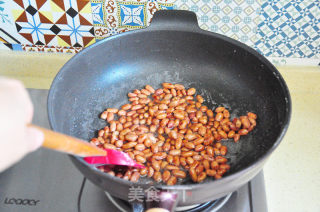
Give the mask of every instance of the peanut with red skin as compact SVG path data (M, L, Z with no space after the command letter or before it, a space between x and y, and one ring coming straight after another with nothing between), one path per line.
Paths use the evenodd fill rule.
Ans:
M177 183L177 178L186 178L188 173L194 182L201 182L207 177L213 177L219 179L230 169L230 165L226 163L229 161L224 157L228 153L228 148L220 143L220 139L232 139L237 143L241 136L246 135L256 127L257 123L257 115L251 112L246 115L231 119L229 111L224 107L217 107L214 111L202 104L206 100L201 96L196 94L196 88L190 88L186 90L184 86L180 84L173 84L169 82L164 82L162 88L156 90L149 85L140 90L135 89L133 92L128 93L129 100L132 104L124 104L121 109L113 108L108 108L102 113L100 117L110 123L105 128L98 131L98 137L89 141L98 147L105 148L117 149L128 153L131 158L147 167L140 170L129 168L127 172L115 172L111 170L103 167L100 170L133 182L137 182L141 176L153 177L155 181L160 182L162 181L168 185L173 185Z

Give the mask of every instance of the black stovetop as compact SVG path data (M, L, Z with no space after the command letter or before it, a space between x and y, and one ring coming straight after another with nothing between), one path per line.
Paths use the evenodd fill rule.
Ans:
M86 212L119 211L109 200L103 191L84 178L82 174L73 166L67 155L49 150L45 149L40 149L33 153L28 155L20 162L4 172L0 174L0 212L56 212L78 212L76 211ZM263 173L262 172L251 181L233 193L227 202L222 208L217 211L221 212L266 212L267 210ZM29 90L35 109L35 114L33 123L44 127L49 128L47 116L47 105L46 103L48 90L41 90L31 89Z

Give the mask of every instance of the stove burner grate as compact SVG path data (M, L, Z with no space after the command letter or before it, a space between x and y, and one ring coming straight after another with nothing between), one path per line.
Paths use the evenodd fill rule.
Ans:
M231 192L230 194L224 197L211 201L205 203L188 206L183 206L177 207L175 211L178 212L216 212L221 208L222 208L224 204L228 201L232 194ZM107 192L105 192L105 193L107 197L113 205L119 209L119 211L124 212L132 211L132 208L131 204L124 200L112 196Z

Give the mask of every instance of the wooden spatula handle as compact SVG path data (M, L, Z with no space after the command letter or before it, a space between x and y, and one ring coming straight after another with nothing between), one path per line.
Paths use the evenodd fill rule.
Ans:
M42 145L44 147L71 154L83 157L92 156L105 156L107 152L89 143L76 138L59 133L46 129L34 125L30 125L28 126L34 127L40 130L44 133L44 141Z

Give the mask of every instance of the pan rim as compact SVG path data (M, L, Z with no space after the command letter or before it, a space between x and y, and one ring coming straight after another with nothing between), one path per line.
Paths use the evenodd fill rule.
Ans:
M191 190L196 188L198 189L214 183L224 184L233 181L251 170L252 168L265 161L279 145L286 133L288 129L292 113L292 103L290 93L287 85L282 76L275 66L261 54L245 44L223 35L203 30L199 28L192 31L187 29L186 30L178 29L180 30L170 29L156 29L147 27L148 28L131 31L111 36L103 40L91 45L75 55L59 70L52 83L48 94L47 105L48 115L50 127L55 131L57 128L52 109L53 109L54 92L56 92L57 83L63 72L69 66L79 57L84 55L97 46L101 45L114 39L118 39L140 33L145 33L157 31L171 31L196 33L202 35L206 35L232 44L246 51L254 56L265 66L272 72L282 88L281 92L283 92L286 100L286 112L280 133L271 148L268 150L256 160L246 167L220 179L202 183L190 184L186 184L170 186L158 184L152 185L159 189L170 190ZM106 173L102 172L96 168L86 163L82 158L70 155L72 160L75 160L88 168L94 174L128 186L145 186L148 184L136 182L136 183L112 176Z

